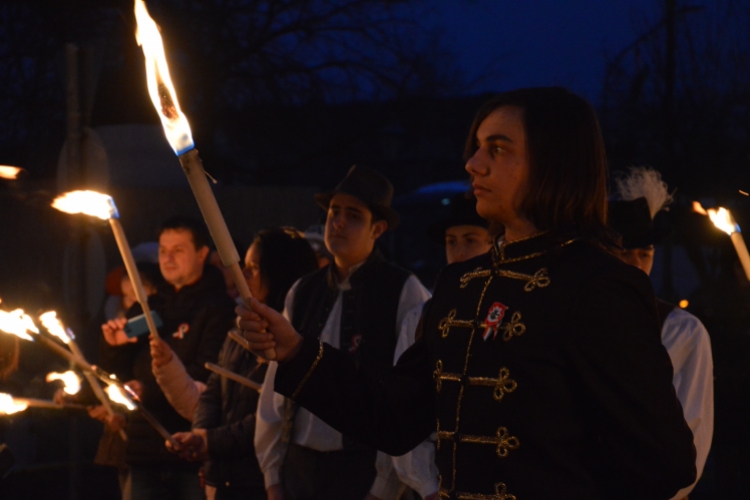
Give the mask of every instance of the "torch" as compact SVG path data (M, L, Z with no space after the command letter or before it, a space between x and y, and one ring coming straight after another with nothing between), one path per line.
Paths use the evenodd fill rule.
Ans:
M151 334L154 338L158 339L159 335L148 304L148 299L133 257L132 252L119 219L119 213L112 197L108 195L92 191L72 191L57 197L53 202L52 207L64 212L73 214L82 213L99 218L103 220L108 220L112 229L129 277L133 286L137 300L141 306Z
M224 368L213 363L207 362L204 365L206 369L216 373L223 377L234 381L240 384L253 389L259 392L261 391L262 385L259 383Z
M696 201L693 204L693 210L698 213L703 215L707 215L715 226L729 235L739 258L748 280L750 280L750 255L741 233L741 229L734 219L730 211L725 208L721 207L717 209L710 208L705 210L700 203Z
M48 332L59 339L69 347L74 355L80 360L85 360L83 354L75 340L75 336L69 328L64 328L62 324L58 319L55 311L50 311L41 315L39 319ZM99 400L110 417L115 415L110 402L96 378L91 372L84 370L83 373L98 400ZM119 433L124 442L128 439L124 430L120 429ZM64 390L70 394L75 394L68 391L68 383L63 379L65 386ZM51 373L47 377L47 381L50 381ZM76 375L72 372L66 372L71 374Z
M0 165L0 179L15 180L23 169L19 167L4 165Z
M39 338L47 346L63 357L67 359L85 372L89 372L107 384L106 393L112 401L125 405L129 410L138 409L151 426L163 437L174 445L178 446L166 429L145 409L141 403L136 405L126 392L129 389L112 374L108 374L102 370L89 364L85 359L76 356L53 340L40 335L38 329L31 318L21 309L17 309L11 312L0 310L0 331L15 335L22 339L32 341ZM30 333L37 334L32 337Z
M245 304L249 309L251 294L239 265L239 256L213 192L207 180L207 176L193 141L189 122L181 110L172 83L161 37L158 26L150 16L143 0L135 0L135 15L137 23L136 40L143 50L146 64L148 90L160 118L168 141L178 157L218 251L224 266L229 269L239 292ZM277 356L272 348L264 353L266 358L272 360Z
M5 393L0 393L0 415L8 415L23 411L29 407L35 407L53 409L86 409L86 407L82 405L72 404L60 404L44 400L29 398L18 398Z

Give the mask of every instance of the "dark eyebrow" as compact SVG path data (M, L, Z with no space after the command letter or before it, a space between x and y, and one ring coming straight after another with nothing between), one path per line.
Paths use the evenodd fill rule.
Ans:
M339 205L335 204L332 203L329 207L329 209L336 209L343 210L348 212L352 212L360 214L364 213L361 209L354 207L348 207L350 206L343 207Z
M514 141L508 137L502 134L494 134L496 135L492 135L485 138L485 142L490 142L501 141L511 143L515 142Z

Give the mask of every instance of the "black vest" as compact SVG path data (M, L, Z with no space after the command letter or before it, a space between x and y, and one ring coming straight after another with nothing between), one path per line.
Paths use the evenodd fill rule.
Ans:
M354 361L371 376L381 378L393 365L393 357L398 334L396 322L401 292L410 273L385 261L380 252L376 249L362 266L349 277L351 289L343 292L340 331L340 349L351 354ZM292 322L296 330L306 338L317 339L324 328L339 292L333 264L301 279L296 288L292 310Z

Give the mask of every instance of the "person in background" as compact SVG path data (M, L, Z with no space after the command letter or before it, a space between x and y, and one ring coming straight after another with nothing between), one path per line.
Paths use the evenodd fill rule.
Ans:
M156 378L170 403L186 418L192 421L192 431L173 434L180 445L179 449L170 449L182 458L191 461L206 461L205 470L206 493L209 500L260 499L266 497L264 482L255 454L253 443L258 391L212 373L202 390L187 374L179 360L164 341L151 339L152 367ZM258 232L245 256L244 275L253 297L281 312L287 291L297 279L317 268L315 256L309 244L298 231L290 228L274 228ZM268 365L227 336L219 356L219 366L261 384Z
M159 334L185 366L188 373L194 380L205 382L210 374L203 364L215 361L227 332L233 324L234 301L227 295L223 277L215 267L207 265L209 235L203 223L192 218L179 216L168 220L162 225L159 235L159 267L166 284L157 294L149 297L150 308L159 314L164 325L159 328ZM163 439L138 412L128 413L127 432L126 462L131 468L132 497L139 500L162 499L188 500L205 498L198 474L199 465L183 462L167 450ZM106 342L100 364L105 370L116 373L139 397L144 405L169 432L189 431L190 423L175 411L164 396L152 373L148 334L140 335L135 342L130 341L123 330L126 320L111 320L101 328ZM142 313L137 303L127 314L131 317Z
M365 372L378 376L391 368L399 328L406 312L427 299L430 295L415 276L385 261L374 242L387 230L396 228L399 218L391 206L393 191L391 183L377 171L356 164L333 191L316 195L316 202L326 210L325 244L334 258L331 264L300 279L287 294L283 313L312 341L323 339L335 346ZM394 499L404 490L393 468L391 458L344 436L304 409L296 407L274 391L273 377L278 365L271 361L260 397L255 439L256 453L264 476L269 500L326 498L342 500L371 498Z
M304 236L308 241L316 256L318 264L318 268L323 268L329 265L332 261L333 257L328 249L326 248L324 238L324 225L314 225L307 228L304 233Z
M427 233L432 241L445 247L447 265L469 260L489 252L494 242L489 230L489 222L476 213L476 199L470 193L462 193L451 197L448 214L429 227ZM425 500L438 500L438 471L435 462L435 434L430 439L423 442L413 450L401 456L393 457L393 464L400 480L415 491ZM402 324L394 356L394 364L415 341L418 324L425 305L421 304L407 313Z
M669 354L673 368L673 384L682 407L686 421L693 433L696 456L697 477L695 483L681 489L672 500L685 500L701 477L712 442L714 419L714 396L712 351L709 334L699 319L685 310L657 298L657 307L661 328L661 339ZM658 236L652 220L673 200L658 171L649 168L639 167L631 169L628 175L617 178L615 198L609 202L609 226L622 237L619 256L622 261L635 267L650 275L654 263L655 251L654 245Z

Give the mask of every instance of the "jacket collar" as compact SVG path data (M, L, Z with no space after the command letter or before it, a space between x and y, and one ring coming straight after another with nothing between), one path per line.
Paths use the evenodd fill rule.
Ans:
M380 251L376 246L364 262L353 267L357 268L349 276L347 281L351 287L359 286L367 279L370 269L377 263L386 261ZM326 281L329 287L333 290L338 290L340 286L344 285L336 269L335 264L332 262L328 267L326 277Z

